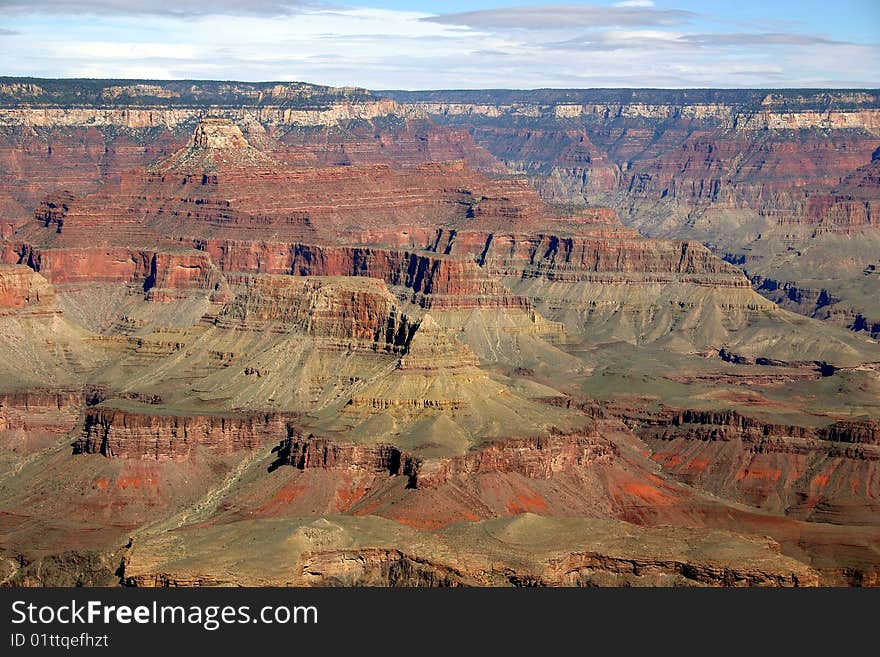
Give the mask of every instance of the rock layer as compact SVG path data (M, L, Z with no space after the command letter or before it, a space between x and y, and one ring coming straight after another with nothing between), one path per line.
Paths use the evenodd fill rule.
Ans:
M186 458L195 448L202 447L219 454L229 454L243 450L253 449L271 442L287 432L287 417L277 414L263 414L240 417L199 415L161 415L99 407L87 409L81 435L74 445L74 454L100 454L109 458L164 460Z

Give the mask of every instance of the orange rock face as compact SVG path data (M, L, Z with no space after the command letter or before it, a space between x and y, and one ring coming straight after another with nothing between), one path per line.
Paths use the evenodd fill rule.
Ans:
M4 309L19 309L27 307L51 306L54 300L54 291L45 279L28 267L21 265L4 266L0 264L0 313Z
M461 163L420 165L402 170L385 165L300 169L257 158L239 130L225 121L202 123L188 146L158 165L150 174L125 176L119 184L93 196L75 197L68 193L49 198L36 210L34 221L18 230L3 255L7 262L26 262L56 283L93 280L143 282L146 290L209 289L222 287L212 268L227 273L280 273L317 276L368 276L410 289L422 307L530 307L527 300L510 293L494 278L498 275L541 275L553 280L574 280L593 275L639 272L648 276L685 275L698 282L703 277L728 276L736 286L745 284L738 272L695 244L651 243L622 227L612 212L604 208L565 214L545 205L523 179L491 180L471 171ZM393 248L352 245L390 242ZM181 253L181 246L202 251L201 255ZM152 298L167 298L157 291Z

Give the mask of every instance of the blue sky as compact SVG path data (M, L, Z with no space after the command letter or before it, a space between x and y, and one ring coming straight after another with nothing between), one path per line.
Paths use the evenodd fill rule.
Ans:
M880 0L796 0L593 0L589 2L507 2L503 0L458 0L410 2L399 0L138 0L0 0L0 74L51 77L177 78L263 80L299 80L336 85L354 85L377 89L592 87L880 87Z

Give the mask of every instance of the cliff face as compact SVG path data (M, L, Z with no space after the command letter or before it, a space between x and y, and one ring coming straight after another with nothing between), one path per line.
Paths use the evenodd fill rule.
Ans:
M879 510L872 501L880 493L872 483L880 463L880 428L876 420L841 420L825 426L811 427L776 424L741 415L734 411L725 412L685 410L677 413L671 411L656 422L647 422L638 433L655 451L653 458L665 468L689 484L763 508L784 512L794 517L845 523L870 522Z
M277 414L264 414L241 417L173 415L160 415L126 411L109 408L94 407L86 410L82 433L74 445L74 454L100 454L110 458L164 460L186 458L198 446L222 455L256 448L277 439L287 433L287 418Z
M384 474L391 476L402 475L408 478L413 487L421 460L390 445L368 445L340 444L326 439L309 436L294 435L281 442L276 448L277 458L272 467L290 465L301 470L310 469L356 471L361 470L369 473Z
M618 450L610 441L602 439L597 432L585 431L572 433L552 432L547 436L520 440L499 441L482 447L467 455L445 460L426 463L416 475L415 487L431 489L458 479L466 479L475 475L493 473L515 473L531 479L548 479L566 470L589 467L601 463L609 463L619 454Z
M497 441L482 445L465 455L451 458L426 460L389 445L363 445L341 444L322 438L293 436L280 443L277 449L278 457L273 467L291 465L302 470L311 468L347 471L363 470L367 472L406 476L408 489L435 489L451 481L463 481L480 474L514 473L530 479L548 479L566 470L588 467L600 463L610 463L618 454L618 450L610 441L602 439L596 432L583 431L572 433L551 432L548 436Z
M716 124L726 129L752 130L798 128L846 128L851 127L878 128L880 115L877 92L869 90L845 90L813 91L783 90L772 92L761 90L702 90L594 89L588 90L563 89L524 91L437 91L417 92L387 91L382 93L407 106L424 109L429 115L461 115L494 118L502 116L536 118L570 119L591 116L606 122L617 119L686 120Z
M2 254L5 261L23 263L34 272L38 272L54 284L107 282L112 283L136 283L142 287L148 299L156 301L174 300L187 291L200 290L216 292L215 299L221 300L225 299L226 282L205 254L194 251L159 252L126 248L91 249L78 247L74 248L41 249L26 245L14 245Z
M410 290L411 300L426 309L506 308L530 311L531 301L502 285L498 276L544 277L549 280L586 281L634 279L642 282L668 280L738 286L746 284L737 271L696 244L650 243L621 226L612 211L600 209L562 212L545 206L523 180L491 180L475 174L461 164L423 165L402 171L383 166L336 169L302 170L255 161L252 148L234 125L213 118L200 126L189 145L142 176L125 176L113 190L83 197L64 194L50 197L35 211L35 220L19 229L5 249L5 261L28 263L58 284L82 281L142 282L151 300L173 300L177 290L206 290L216 299L229 298L222 273L290 273L301 276L368 276ZM389 243L395 246L350 246L338 242ZM130 244L159 244L161 249L132 249ZM200 254L183 252L179 242L190 243ZM88 246L99 233L100 247ZM286 190L283 199L274 191L280 186Z
M63 435L74 428L82 408L88 402L100 397L100 392L71 388L73 389L53 390L54 389L10 391L0 392L0 431L19 430L28 433L45 432L56 435Z
M697 243L649 240L621 225L614 212L606 208L573 209L550 206L521 178L491 178L475 173L459 162L400 168L382 165L303 169L263 159L236 126L216 117L201 123L189 144L147 171L128 174L96 193L79 196L66 193L51 196L4 244L3 261L28 264L55 283L117 282L143 284L147 300L160 301L199 297L220 304L232 298L228 280L244 274L269 273L302 276L365 276L384 280L401 299L433 311L496 309L528 314L536 310L579 336L587 334L589 324L601 324L604 339L658 340L671 333L687 333L678 347L704 353L763 351L747 357L791 361L796 350L784 342L767 342L747 330L778 309L752 293L742 273ZM848 344L829 341L827 362L848 363L860 358ZM716 309L710 328L687 317L708 306ZM616 312L624 296L633 314Z
M155 128L175 128L180 125L191 124L204 115L203 107L181 108L136 108L113 108L95 107L63 108L48 107L44 108L0 108L0 125L34 127L59 127L88 125L103 126L120 126L132 129ZM333 103L326 107L310 109L297 109L280 106L261 106L250 108L226 108L215 110L219 117L230 120L252 119L272 125L293 125L316 126L334 125L352 120L369 120L394 114L398 107L395 102L385 99L374 99L361 102L347 102Z
M339 166L388 164L401 167L411 167L430 162L464 161L472 170L500 174L507 173L506 167L487 150L475 144L467 130L443 126L417 118L407 118L410 114L404 111L383 122L348 124L344 130L331 126L306 130L294 129L269 129L273 137L247 132L247 137L252 143L263 142L282 160L301 166Z
M0 313L17 311L25 308L29 310L51 308L54 303L54 290L47 280L32 269L23 265L0 265Z
M233 301L225 306L218 315L218 324L256 330L265 330L277 324L282 330L290 330L320 338L328 338L340 341L362 342L371 348L393 351L403 350L408 344L417 325L403 313L383 282L375 279L342 277L333 278L295 277L274 275L260 275L247 278L243 289L239 289Z
M541 277L551 281L577 282L582 281L601 281L605 276L609 282L631 279L641 281L688 280L732 287L748 287L748 282L738 269L720 260L699 244L637 239L611 239L600 237L573 237L540 234L529 236L495 235L484 251L484 265L501 276L522 274L524 278Z

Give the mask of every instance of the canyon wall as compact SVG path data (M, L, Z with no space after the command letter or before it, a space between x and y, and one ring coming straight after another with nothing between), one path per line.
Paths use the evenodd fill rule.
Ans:
M74 445L74 454L99 454L111 458L162 460L187 458L198 446L222 455L256 448L286 435L288 418L282 414L258 414L241 417L230 416L157 414L100 407L86 409L82 432Z

